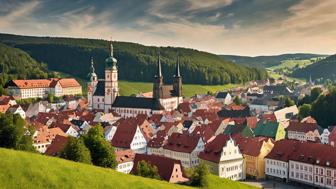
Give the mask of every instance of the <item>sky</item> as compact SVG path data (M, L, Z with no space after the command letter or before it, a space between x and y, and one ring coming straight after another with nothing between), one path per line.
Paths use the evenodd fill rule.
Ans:
M105 0L94 1L90 0L52 0L34 1L12 0L0 0L0 33L8 33L24 35L108 39L120 41L134 42L146 45L186 47L218 54L227 54L252 56L302 52L307 53L336 54L336 0Z

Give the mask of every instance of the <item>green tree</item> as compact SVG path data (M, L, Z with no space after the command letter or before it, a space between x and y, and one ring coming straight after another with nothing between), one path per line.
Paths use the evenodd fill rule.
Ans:
M86 147L82 139L81 138L77 138L69 137L68 142L61 154L61 156L62 158L74 161L79 162L90 164L91 164L91 157L89 149Z
M236 96L233 101L235 104L240 105L242 104L242 100L238 97L240 96Z
M289 107L295 105L295 103L291 98L287 96L282 96L284 97L281 97L282 102L283 102L285 107Z
M0 113L0 147L10 148L15 149L31 151L35 151L34 150L32 146L32 138L31 136L32 132L26 132L27 130L25 126L26 124L24 120L17 114L4 114Z
M321 94L318 98L312 105L311 115L315 118L319 125L323 127L327 127L336 124L336 90L334 89L330 91L329 92L329 93L325 95Z
M55 102L55 96L53 94L49 93L47 97L48 102L53 103Z
M84 140L85 144L90 151L91 152L92 162L95 165L103 167L115 168L117 165L114 149L109 142L105 140L104 135L103 129L101 125L96 125L90 129L88 133L84 138Z
M152 165L143 160L142 160L138 162L136 172L133 174L136 175L149 178L161 180L160 176L158 172L158 168L154 165Z
M208 179L209 173L207 166L203 163L202 162L197 166L196 166L188 171L187 170L187 175L190 179L190 185L193 186L207 187L209 183Z
M308 116L310 116L311 112L311 105L309 104L304 104L300 106L299 109L299 118L300 120Z

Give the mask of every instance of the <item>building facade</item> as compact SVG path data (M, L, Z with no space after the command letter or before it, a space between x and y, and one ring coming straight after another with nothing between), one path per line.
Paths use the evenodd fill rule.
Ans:
M73 78L51 78L49 79L44 79L22 80L12 80L7 83L5 87L9 92L12 96L18 99L37 98L44 98L48 96L48 94L52 94L58 97L69 95L73 95L82 94L82 88L80 84Z
M89 74L88 90L87 92L89 109L97 109L104 110L104 112L108 112L111 110L115 111L123 117L134 117L139 114L145 114L150 115L158 113L162 113L162 110L170 111L176 109L183 100L182 95L182 77L180 73L179 60L177 60L176 72L174 76L174 80L173 85L164 85L161 68L160 55L158 58L158 64L157 73L155 76L153 86L153 98L143 97L133 97L119 96L118 77L117 59L113 57L113 46L110 42L110 54L105 61L105 74L104 79L98 79L97 75L95 72L93 60L91 60L91 71Z

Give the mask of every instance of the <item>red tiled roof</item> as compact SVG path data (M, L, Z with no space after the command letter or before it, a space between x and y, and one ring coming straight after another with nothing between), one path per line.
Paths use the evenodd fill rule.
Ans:
M196 126L192 133L194 135L198 135L202 137L203 141L207 142L208 141L215 135L215 132L207 125L203 125L199 126Z
M237 143L242 154L244 154L252 156L259 156L261 150L264 140L266 143L267 139L266 137L255 137L253 138L243 137L240 135L234 135L233 138L236 142L236 145Z
M289 156L289 160L292 160L305 163L317 165L325 167L329 167L336 168L336 152L335 147L331 147L333 146L317 143L303 142L305 143L301 143L299 149L295 151Z
M262 119L264 119L270 121L277 121L277 120L274 114L272 113L270 114L264 114L262 115Z
M171 176L174 170L174 165L177 164L178 164L182 167L180 160L176 160L162 156L155 155L137 154L136 153L134 161L134 165L132 169L131 173L135 173L137 171L137 167L138 163L139 162L143 160L150 164L155 166L158 168L158 172L161 178L167 181L170 181Z
M119 164L127 162L132 162L134 160L135 156L135 155L134 151L129 149L130 150L120 150L115 152L116 158L116 159Z
M13 80L9 82L10 85L14 85L21 89L30 88L44 88L55 87L58 82L63 88L72 87L80 87L80 84L73 78L52 78L50 79L41 79L23 80Z
M254 129L256 127L258 119L257 121L257 117L246 117L246 121L247 125L249 128Z
M283 161L288 162L289 158L290 155L298 149L301 142L297 140L282 139L284 140L276 141L274 144L274 146L270 153L264 158L266 158Z
M289 125L286 129L287 131L291 131L302 132L306 133L310 131L314 131L317 130L318 126L317 123L304 123L296 121L290 121Z
M205 146L205 150L199 154L199 157L202 159L213 162L218 163L219 163L221 155L221 153L228 140L230 139L230 136L222 134L218 135L217 134L216 138Z
M173 133L168 139L167 144L164 145L163 148L166 149L173 151L188 153L191 153L197 146L199 139L200 141L200 136L194 135L183 134L177 133Z
M137 124L131 121L122 121L118 127L117 125L117 129L111 141L112 146L116 147L125 148L130 148L130 145L133 139L135 134L138 127Z
M167 136L164 133L159 131L155 137L149 140L147 146L153 148L158 148L163 147L166 143L167 141L165 136Z
M68 141L68 137L60 135L56 135L55 139L52 142L48 147L45 153L46 154L50 156L55 156L59 154L64 148L66 145Z

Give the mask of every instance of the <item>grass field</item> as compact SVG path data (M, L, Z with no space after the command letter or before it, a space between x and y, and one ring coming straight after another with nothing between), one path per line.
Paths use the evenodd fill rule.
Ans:
M183 84L183 95L187 97L190 97L196 94L205 94L209 91L213 93L219 91L221 91L230 89L240 86L236 84L218 85L207 85L187 84ZM141 92L147 92L152 91L153 83L139 82L119 81L120 94L128 96L133 94L137 94Z
M173 189L192 188L175 184L170 184L166 182L128 175L122 174L110 169L101 168L93 166L69 161L57 158L24 152L17 151L0 148L0 188L5 189L42 189L49 188L53 189L68 188L74 189L79 188L83 189L87 188L92 189L98 188L133 189L157 189L162 188ZM209 189L215 189L219 188L224 189L241 189L254 188L240 183L218 178L215 176L210 176L210 182Z
M228 90L237 87L241 85L237 84L215 85L207 85L187 84L183 84L183 95L186 97L190 97L195 95L196 94L206 94L208 91L214 93L218 91ZM127 96L129 96L133 94L137 94L143 92L147 92L152 91L153 84L149 82L136 82L126 81L120 80L119 83L120 95ZM84 95L86 95L87 85L87 81L84 80L79 78L76 78L78 81L82 86L83 91ZM61 77L74 77L70 75L63 73L59 73Z

